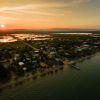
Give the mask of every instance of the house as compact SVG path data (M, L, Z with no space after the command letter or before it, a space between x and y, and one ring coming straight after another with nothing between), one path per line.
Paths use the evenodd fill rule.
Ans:
M18 65L23 66L24 64L24 62L19 62Z
M79 46L77 49L78 52L81 52L82 50Z
M9 68L10 63L9 62L5 62L2 64L4 68L7 68L5 69Z

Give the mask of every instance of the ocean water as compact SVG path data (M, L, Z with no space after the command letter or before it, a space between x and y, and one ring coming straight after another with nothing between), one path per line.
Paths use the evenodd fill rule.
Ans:
M20 85L17 84L14 86L9 87L5 88L1 91L0 92L0 100L100 100L100 53L98 53L96 54L88 59L87 59L82 62L79 62L78 61L77 66L79 66L81 70L77 70L68 66L69 65L64 65L64 66L63 70L59 70L56 72L51 73L46 75L42 77L38 77L37 79L32 78L25 81L21 83L20 84Z

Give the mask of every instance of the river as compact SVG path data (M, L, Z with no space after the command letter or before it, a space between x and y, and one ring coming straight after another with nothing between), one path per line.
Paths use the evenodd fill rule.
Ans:
M82 62L78 62L77 65L78 66L79 66L81 70L77 70L70 67L66 65L64 65L64 69L54 73L47 75L43 77L39 77L38 79L30 79L26 81L19 85L13 86L15 87L10 87L6 88L0 92L0 100L99 100L100 98L100 53L98 53L96 54L88 59L87 59Z

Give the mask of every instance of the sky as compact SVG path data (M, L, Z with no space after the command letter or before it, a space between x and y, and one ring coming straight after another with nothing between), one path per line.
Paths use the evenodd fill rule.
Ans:
M59 28L90 28L99 29L100 27L100 8L99 3L100 5L100 0L0 0L0 24L4 24L6 29L42 29Z

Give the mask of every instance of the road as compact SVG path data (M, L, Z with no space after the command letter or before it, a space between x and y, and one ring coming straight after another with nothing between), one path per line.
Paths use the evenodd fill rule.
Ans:
M21 42L34 50L38 50L38 49L27 43L17 37L13 36L15 35L10 35L11 37Z

